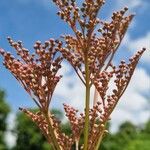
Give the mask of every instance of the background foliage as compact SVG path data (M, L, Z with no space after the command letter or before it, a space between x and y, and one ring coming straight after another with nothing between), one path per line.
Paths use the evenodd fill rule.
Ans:
M5 101L5 92L1 90L0 91L0 150L4 150L8 148L7 147L6 144L4 140L4 136L6 131L6 125L7 127L6 120L8 115L10 111L10 107L8 105Z

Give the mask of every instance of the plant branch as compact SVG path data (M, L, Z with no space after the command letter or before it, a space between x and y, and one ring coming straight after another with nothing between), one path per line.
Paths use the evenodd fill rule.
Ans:
M55 135L54 130L51 123L50 116L50 112L48 111L45 113L44 111L43 113L45 117L48 124L48 129L50 137L52 142L52 147L53 145L54 150L61 150L61 149L58 143L56 137L56 133Z
M86 83L86 94L85 109L85 120L84 135L84 150L87 150L88 148L88 140L89 126L89 111L90 97L90 85L89 83L90 79L90 75L88 63L88 55L87 57L88 51L85 55L85 69Z
M95 148L95 150L98 150L102 140L104 132L104 129L103 129L101 134L99 138L98 137L98 142Z
M76 73L84 85L86 85L84 80L80 75L76 68L74 67L73 67Z

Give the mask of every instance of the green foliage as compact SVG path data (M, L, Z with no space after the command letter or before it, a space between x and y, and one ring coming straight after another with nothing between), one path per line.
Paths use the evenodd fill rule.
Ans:
M0 91L0 127L1 131L5 131L6 129L6 121L9 111L10 113L10 108L6 102L5 101L5 92L1 90Z
M7 149L6 146L4 139L4 135L6 131L6 125L7 127L6 123L6 120L8 115L10 111L10 109L8 105L5 101L5 92L1 90L0 91L0 150L6 150Z
M126 148L125 150L149 150L150 148L150 140L143 140L137 139L135 140L130 143L129 144Z
M70 135L71 134L71 130L69 122L66 123L61 125L61 128L63 132L67 135Z
M150 136L150 119L145 125L145 127L144 132Z
M139 132L135 139L130 141L124 150L149 150L150 148L150 119L145 125L144 129Z
M119 128L118 132L114 134L110 134L105 136L103 140L102 144L100 148L102 148L99 150L149 150L150 146L150 131L149 133L150 125L150 121L149 121L144 125L146 126L142 129L138 127L137 127L131 123L130 122L126 122L122 124Z
M128 122L123 123L120 127L119 130L119 132L115 135L116 137L116 138L119 148L125 147L130 141L135 139L137 135L136 129L136 125L135 127L132 123Z
M123 150L149 150L150 148L150 119L145 125L144 129L140 131L138 135L135 139L135 140L130 141L126 148Z
M56 109L54 109L50 112L53 114L54 114L57 119L60 120L63 118L63 114L60 110Z

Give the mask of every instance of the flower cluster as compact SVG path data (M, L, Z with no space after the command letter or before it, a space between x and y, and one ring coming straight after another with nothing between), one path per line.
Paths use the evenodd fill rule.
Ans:
M79 118L77 115L78 110L77 110L72 107L68 105L64 104L64 109L66 113L66 115L68 118L70 122L73 136L74 140L77 141L75 140L79 141L80 137L84 127L84 115L81 113Z
M12 55L8 52L3 51L1 48L0 52L3 56L4 60L4 64L6 68L10 70L10 71L14 76L22 85L24 88L30 95L39 107L44 110L48 110L52 95L57 84L61 77L61 76L56 74L61 67L62 57L60 57L57 53L58 45L52 38L48 41L47 41L42 45L40 41L37 41L34 46L35 52L35 54L30 54L28 50L24 48L21 41L15 42L9 37L8 40L11 46L16 50L17 54L20 58L17 59Z
M90 72L90 77L92 78L98 74L99 74L105 64L105 70L107 70L121 42L130 23L134 15L125 16L125 12L129 9L125 7L122 11L114 12L112 17L112 21L108 22L103 21L97 18L98 12L101 7L104 3L104 0L96 1L87 1L83 3L81 8L79 9L74 1L67 2L63 1L55 0L55 2L60 9L58 13L62 19L66 21L74 32L76 36L66 35L61 36L66 44L65 48L58 49L62 54L64 58L66 58L73 67L80 78L85 85L85 71L84 67L85 61L85 55L87 55ZM76 17L70 14L78 14ZM73 18L74 22L70 19Z
M47 140L51 145L52 140L51 133L49 133L49 124L46 118L41 111L37 112L38 113L33 113L33 112L26 109L20 108L20 110L26 114L39 128L44 136L45 136ZM70 137L61 132L60 123L61 122L57 120L54 116L55 115L50 115L49 118L50 122L52 126L53 131L55 132L56 138L58 142L58 143L62 149L66 150L70 150L73 144L73 139L70 135Z

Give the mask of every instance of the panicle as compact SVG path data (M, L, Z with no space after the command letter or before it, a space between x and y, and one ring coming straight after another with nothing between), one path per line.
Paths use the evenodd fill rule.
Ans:
M51 141L51 136L49 132L49 124L47 120L44 115L40 111L35 113L32 112L32 111L22 108L18 108L23 112L38 126L41 131L43 135L45 135L46 138L51 145L52 139ZM60 125L60 121L57 120L54 116L55 115L51 115L48 117L50 117L49 119L51 122L54 133L55 131L56 138L58 142L61 147L62 148L66 150L71 150L72 144L73 146L73 141L72 137L67 136L65 133L62 133Z
M64 104L64 108L66 115L70 122L72 132L74 140L79 140L84 127L84 118L83 114L80 114L80 116L77 116L77 114L78 110L77 110L72 107L68 105Z
M104 3L104 1L103 0L97 1L84 1L81 10L77 9L82 16L78 16L74 24L71 19L73 17L69 15L73 10L76 11L77 4L74 0L71 4L71 1L64 1L56 0L55 2L57 6L58 6L60 10L59 14L60 16L63 12L63 19L69 17L67 23L69 20L69 24L75 34L75 36L71 35L64 35L62 36L63 42L66 44L61 48L59 48L59 50L62 54L62 55L72 66L79 77L83 83L84 85L85 83L85 67L84 69L85 61L85 57L87 54L88 60L88 64L90 72L90 82L92 85L92 80L95 75L96 77L105 65L105 70L107 70L115 54L118 49L119 46L134 15L132 15L126 16L125 14L128 9L126 7L120 11L116 12L113 13L112 20L109 22L103 21L97 18L98 12L101 7ZM70 13L64 12L68 10ZM85 26L81 25L85 23Z
M104 0L85 0L82 4L81 8L78 7L75 0L54 0L54 3L58 6L60 10L58 14L64 21L68 23L75 35L63 35L62 40L65 44L59 50L64 58L70 63L81 80L86 87L85 62L88 57L89 79L89 84L90 86L94 85L99 96L99 98L89 113L90 122L89 135L88 141L90 146L89 149L94 149L97 143L99 138L105 132L105 126L110 117L111 114L118 102L121 97L125 91L130 81L133 74L135 68L139 60L145 49L139 51L130 59L128 63L121 61L119 66L117 67L113 65L113 60L115 55L134 16L135 15L126 15L128 8L126 7L119 11L113 13L112 17L110 22L103 21L97 17L100 10L104 3ZM71 126L74 137L77 138L81 135L82 125L80 130L80 122L77 120L81 118L77 116L77 111L73 108L67 105L64 105L65 110L67 116L70 121ZM115 86L115 89L111 89L110 82L113 82ZM80 117L85 119L85 114ZM100 109L99 113L97 109Z
M102 133L104 129L104 132L107 132L107 130L105 130L105 125L104 125L106 121L106 115L104 115L104 113L101 107L102 103L99 102L98 101L94 107L90 109L89 114L90 121L89 124L90 128L89 129L88 146L89 144L88 150L94 149L97 142L99 134L103 134ZM78 110L66 104L64 104L64 108L66 115L69 120L71 127L72 132L72 136L74 140L75 141L79 141L82 133L84 129L85 118L85 114L83 113L82 113L78 115Z
M2 50L0 52L4 59L4 64L7 69L12 73L17 80L21 83L24 88L30 95L39 107L43 109L43 110L47 110L49 106L51 99L53 93L55 88L61 77L62 76L58 75L58 71L61 67L62 58L57 51L58 47L61 47L52 39L51 39L47 41L43 44L39 41L36 42L34 46L35 52L34 54L30 54L28 49L24 48L21 41L15 42L9 37L8 36L8 40L11 46L15 49L17 54L20 58L16 58L8 52L6 52Z

